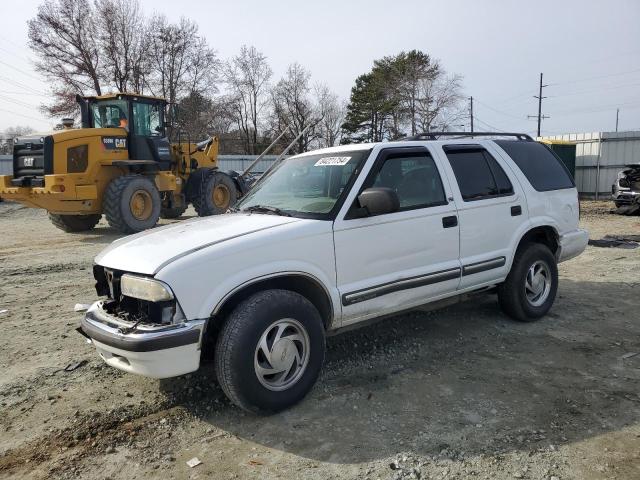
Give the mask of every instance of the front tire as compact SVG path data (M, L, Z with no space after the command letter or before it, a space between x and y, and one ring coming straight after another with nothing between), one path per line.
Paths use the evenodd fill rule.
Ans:
M109 224L115 229L124 233L136 233L154 227L159 219L161 207L161 200L160 195L153 181L143 175L127 175L113 179L106 188L103 201L105 215Z
M519 248L514 259L511 269L505 281L498 288L498 297L500 306L505 313L517 321L528 322L533 321L545 315L550 309L556 297L558 281L558 273L556 259L548 247L538 243L530 243Z
M89 231L93 229L101 219L101 214L79 215L72 215L56 214L48 213L50 220L54 226L68 233Z
M266 414L280 411L293 405L303 399L316 382L324 360L325 342L324 329L321 317L312 303L300 294L285 290L266 290L255 294L242 302L231 312L219 334L215 351L215 367L218 380L227 397L240 408L255 413Z

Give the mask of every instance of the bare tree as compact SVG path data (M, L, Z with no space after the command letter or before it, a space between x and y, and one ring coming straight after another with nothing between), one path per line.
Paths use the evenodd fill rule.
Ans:
M313 140L318 137L314 127L320 122L317 113L310 96L310 73L298 63L293 63L288 67L286 75L279 81L271 91L272 107L272 116L271 123L274 136L289 127L282 139L288 144L299 136L294 153L300 153L308 150Z
M180 98L193 92L206 93L207 88L212 88L219 65L215 51L208 46L205 40L198 35L198 27L194 22L183 18L176 24L170 23L165 16L154 16L149 24L150 76L148 83L154 93L167 99L170 103L174 103Z
M117 91L124 92L143 93L145 79L149 72L148 40L145 22L138 0L101 0L95 2L99 33L99 38L102 61L102 69L105 80L112 84Z
M12 154L13 140L14 139L23 135L27 135L35 131L31 126L16 126L14 127L8 127L0 136L0 154L6 155L8 154Z
M43 110L53 116L76 113L76 105L70 94L80 93L101 95L102 90L100 80L101 59L98 42L98 29L90 3L86 0L47 0L39 7L36 17L28 22L29 45L38 58L35 69L43 74L53 85L54 103L44 106Z
M323 84L318 84L315 88L315 94L319 119L318 130L318 140L319 148L335 146L340 142L341 133L341 129L346 113L346 106L335 93L331 92L328 86Z
M260 124L263 110L267 102L266 95L268 87L268 82L272 75L272 71L265 56L254 47L243 45L239 54L227 62L224 69L224 77L229 93L225 100L229 106L229 110L233 116L236 125L244 140L246 153L256 154Z
M198 27L194 22L183 18L176 24L172 24L163 16L156 16L151 19L148 26L150 71L146 83L153 94L163 97L171 104L177 104L181 99L189 98L189 108L198 111L206 110L212 94L216 92L215 83L219 67L219 63L215 51L209 47L205 40L198 35ZM173 137L174 133L171 128L168 136ZM194 102L203 102L197 107Z
M179 101L178 106L178 123L182 135L186 136L189 141L199 141L204 139L214 132L214 106L212 100L199 93L194 91Z
M422 133L432 130L437 125L439 129L446 130L453 123L464 117L465 113L460 104L463 97L461 91L461 77L457 75L445 76L447 75L443 72L432 78L431 77L423 79L419 84L418 93L416 100L416 124Z
M184 78L187 73L187 55L189 38L195 34L197 27L182 18L180 25L171 24L164 15L157 15L151 19L149 28L151 33L150 48L150 57L152 77L151 82L151 88L154 93L164 97L171 103L175 103Z

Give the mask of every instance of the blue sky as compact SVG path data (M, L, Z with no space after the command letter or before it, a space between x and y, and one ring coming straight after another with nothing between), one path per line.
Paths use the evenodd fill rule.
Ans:
M545 94L543 113L551 117L543 122L543 134L608 130L614 130L616 109L620 107L620 130L640 129L640 2L631 0L591 1L539 1L533 2L498 0L486 1L344 1L325 0L321 2L283 1L250 1L142 0L144 13L160 12L170 18L189 17L199 24L201 32L223 59L236 54L243 43L255 46L267 56L277 79L291 62L298 61L311 71L314 81L325 82L343 98L347 98L355 77L369 70L374 59L417 48L440 60L447 71L463 75L464 94L475 96L476 129L534 132L537 124L525 116L537 114L536 96L540 72L544 72ZM47 86L32 69L32 54L26 46L26 21L35 15L40 1L23 0L3 9L3 28L0 32L0 130L18 124L46 130L58 120L42 116L36 106L47 99Z

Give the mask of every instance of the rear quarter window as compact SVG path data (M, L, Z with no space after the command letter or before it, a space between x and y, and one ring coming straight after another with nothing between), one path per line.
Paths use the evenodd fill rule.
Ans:
M543 144L535 142L496 140L495 143L499 146L507 153L520 169L534 188L538 191L545 191L574 188L575 184L569 172L559 158L549 149Z

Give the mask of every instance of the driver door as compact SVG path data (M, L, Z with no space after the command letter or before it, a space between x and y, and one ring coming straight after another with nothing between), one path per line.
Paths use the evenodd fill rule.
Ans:
M159 163L160 170L169 170L171 166L171 158L169 141L165 136L165 132L163 122L164 114L162 104L156 102L132 101L132 118L130 135L131 137L131 158L138 160L154 160Z
M395 190L400 200L400 210L394 213L355 219L352 213L359 206L356 195L352 206L343 218L338 217L334 224L334 233L337 279L343 310L343 326L370 318L417 306L435 298L455 291L459 284L461 272L459 257L459 231L456 206L442 167L426 147L398 147L382 149L358 192L370 187L387 187Z

